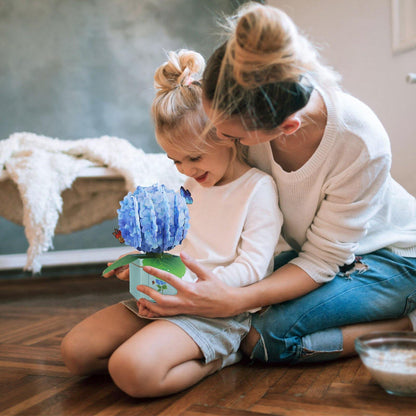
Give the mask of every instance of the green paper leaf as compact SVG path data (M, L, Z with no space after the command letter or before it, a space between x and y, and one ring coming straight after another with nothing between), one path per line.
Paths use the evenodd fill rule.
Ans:
M177 277L181 277L185 274L186 268L179 256L172 255L167 253L163 253L162 255L149 257L144 257L142 262L143 266L151 266L168 272L177 276Z
M147 256L143 254L129 254L124 256L117 260L105 269L101 274L105 274L119 267L127 265L136 260L139 258L143 258Z

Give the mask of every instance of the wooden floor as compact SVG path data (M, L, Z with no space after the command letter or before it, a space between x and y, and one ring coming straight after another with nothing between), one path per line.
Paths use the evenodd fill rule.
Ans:
M121 416L184 415L189 416L230 415L253 416L257 415L338 416L371 415L375 416L416 415L416 398L401 398L388 395L374 383L358 357L326 364L290 367L282 366L268 367L261 364L251 364L247 361L225 369L201 382L196 386L182 393L161 399L137 400L128 397L116 388L108 376L81 378L71 376L64 366L59 353L59 345L63 336L73 325L92 312L126 297L127 284L114 279L106 280L96 276L86 275L55 278L0 280L0 416L28 415Z

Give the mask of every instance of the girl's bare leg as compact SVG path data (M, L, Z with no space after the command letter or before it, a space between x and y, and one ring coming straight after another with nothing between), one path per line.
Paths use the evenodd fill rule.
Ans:
M61 352L66 366L73 374L80 375L89 375L95 373L102 373L107 371L108 361L112 353L123 343L138 331L151 321L140 318L132 313L123 304L116 304L99 311L88 317L74 327L64 338L61 344Z
M221 360L217 360L208 364L203 364L201 351L189 335L176 325L168 321L162 320L157 320L148 325L132 336L115 351L109 360L109 371L115 383L121 390L134 397L153 397L171 394L186 389L219 369L221 365Z
M406 316L399 319L380 321L375 321L367 323L363 323L347 326L342 328L343 340L343 350L340 356L348 356L356 354L355 349L354 342L356 338L371 332L394 331L411 331L413 327L409 318Z

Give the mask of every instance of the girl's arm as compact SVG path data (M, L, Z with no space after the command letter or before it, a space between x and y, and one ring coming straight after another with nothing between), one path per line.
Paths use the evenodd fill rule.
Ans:
M199 280L195 283L186 282L167 272L146 266L144 270L174 286L178 291L176 296L162 295L156 291L146 286L138 286L138 290L152 297L157 303L142 299L138 302L150 312L149 316L170 316L180 314L191 314L209 317L224 317L233 316L244 311L271 304L283 302L303 295L317 288L319 284L314 281L301 269L294 265L288 264L279 269L267 278L246 287L231 287L222 282L211 273L183 252L181 258L185 265L198 276Z
M238 287L250 285L264 278L272 272L273 268L273 261L274 255L281 231L282 221L282 216L278 204L278 199L276 186L273 179L269 176L264 176L259 180L257 179L256 184L252 191L247 195L248 191L245 191L247 204L245 210L245 217L242 231L238 230L239 238L235 259L229 264L217 266L213 270L214 275L228 285Z

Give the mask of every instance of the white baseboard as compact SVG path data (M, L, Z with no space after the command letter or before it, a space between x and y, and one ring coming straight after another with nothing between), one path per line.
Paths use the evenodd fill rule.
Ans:
M116 247L91 249L73 250L52 251L43 254L41 258L42 267L61 266L71 265L74 266L81 265L105 263L116 260L120 256L134 250L130 247L124 246L122 247ZM0 270L4 270L23 269L26 263L26 254L11 254L9 255L0 255Z

